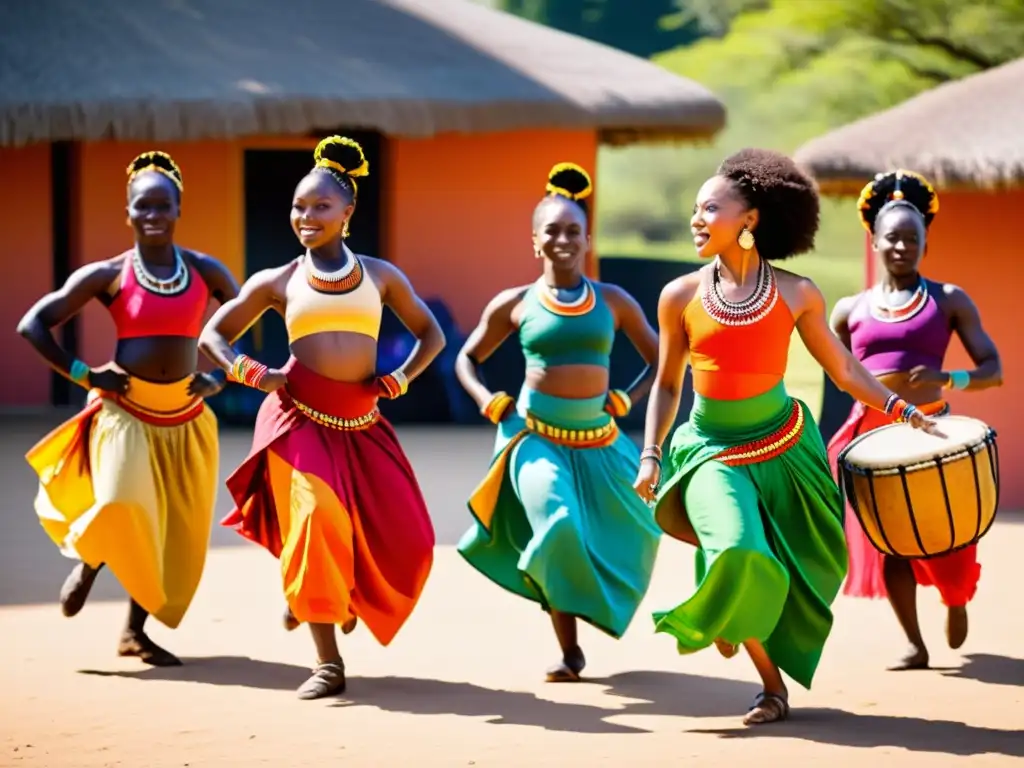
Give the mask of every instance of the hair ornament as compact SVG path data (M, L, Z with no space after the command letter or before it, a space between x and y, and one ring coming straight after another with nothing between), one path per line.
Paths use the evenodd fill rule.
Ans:
M179 167L169 154L161 151L149 151L140 154L130 162L126 170L129 184L139 175L145 172L156 172L165 176L175 185L179 192L183 192L183 184L182 175Z
M333 170L351 177L361 177L369 175L369 164L359 143L351 138L334 135L321 140L314 151L315 166Z
M549 173L546 188L547 193L564 197L577 202L590 196L593 191L592 180L587 172L577 164L569 162L562 162L553 166Z

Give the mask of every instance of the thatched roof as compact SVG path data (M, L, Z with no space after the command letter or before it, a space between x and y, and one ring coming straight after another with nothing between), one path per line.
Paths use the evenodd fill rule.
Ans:
M622 143L643 139L708 138L724 125L725 107L705 88L637 57L462 0L24 0L0 4L0 146L59 140L191 140L261 134L307 134L341 127L379 130L393 136L427 137L440 132L477 132L532 128L596 128L605 142Z
M825 194L854 194L878 172L902 167L924 174L939 187L1001 188L1024 185L1024 58L1002 66L934 88L888 110L850 124L805 144L796 154L796 159L815 175Z

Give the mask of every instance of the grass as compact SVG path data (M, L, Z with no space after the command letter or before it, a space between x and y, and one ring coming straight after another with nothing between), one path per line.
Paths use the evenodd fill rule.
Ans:
M815 251L785 262L787 269L810 277L823 292L829 312L838 299L862 289L864 278L864 233L849 201L827 201L822 202L822 218ZM786 378L787 387L793 395L805 400L814 413L820 413L823 377L821 368L807 351L798 335L794 334L790 354L790 363ZM696 261L690 241L647 243L639 237L618 238L604 236L597 239L598 254L641 258L686 261Z

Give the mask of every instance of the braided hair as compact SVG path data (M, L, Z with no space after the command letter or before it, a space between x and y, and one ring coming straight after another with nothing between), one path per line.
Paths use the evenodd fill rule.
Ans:
M564 199L572 201L581 210L585 217L590 216L586 200L593 192L593 186L591 178L587 172L580 166L570 162L562 162L553 166L548 175L545 197L540 201L535 209L533 220L534 228L538 227L540 214L544 207L555 200Z
M369 164L359 143L350 138L335 135L326 138L319 142L314 152L315 165L310 173L323 173L332 178L337 184L347 202L355 205L358 192L356 177L364 177L369 175ZM348 221L345 222L342 237L349 237Z
M915 172L902 169L877 174L873 181L864 186L858 201L858 212L863 226L874 235L877 221L884 212L901 207L911 210L921 217L927 230L939 209L938 195L929 181L923 176Z
M179 199L183 190L183 181L180 168L170 155L161 151L149 151L141 154L132 160L126 168L127 182L130 187L135 178L146 172L156 172L169 179L176 189Z
M758 254L766 260L782 260L813 250L820 219L820 202L815 184L788 156L774 151L749 148L736 153L723 160L716 174L730 181L739 196L749 208L759 210L758 222L754 230Z

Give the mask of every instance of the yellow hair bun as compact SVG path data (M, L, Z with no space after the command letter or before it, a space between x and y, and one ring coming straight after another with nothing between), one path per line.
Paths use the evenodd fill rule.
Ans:
M939 209L939 199L936 191L930 182L921 174L903 169L898 169L878 174L863 189L857 203L858 213L864 228L873 233L877 216L886 204L898 200L903 200L914 206L923 216L926 226L930 225Z
M148 151L139 155L131 161L126 170L129 183L142 173L153 171L163 175L172 181L179 191L183 191L183 181L181 172L179 167L169 154L161 151Z
M565 162L554 165L549 173L546 188L548 193L565 197L574 201L579 201L591 196L593 189L591 178L583 168L573 163Z
M369 175L369 164L359 143L347 137L337 136L331 136L321 140L314 151L315 166L329 168L352 177L360 177Z

